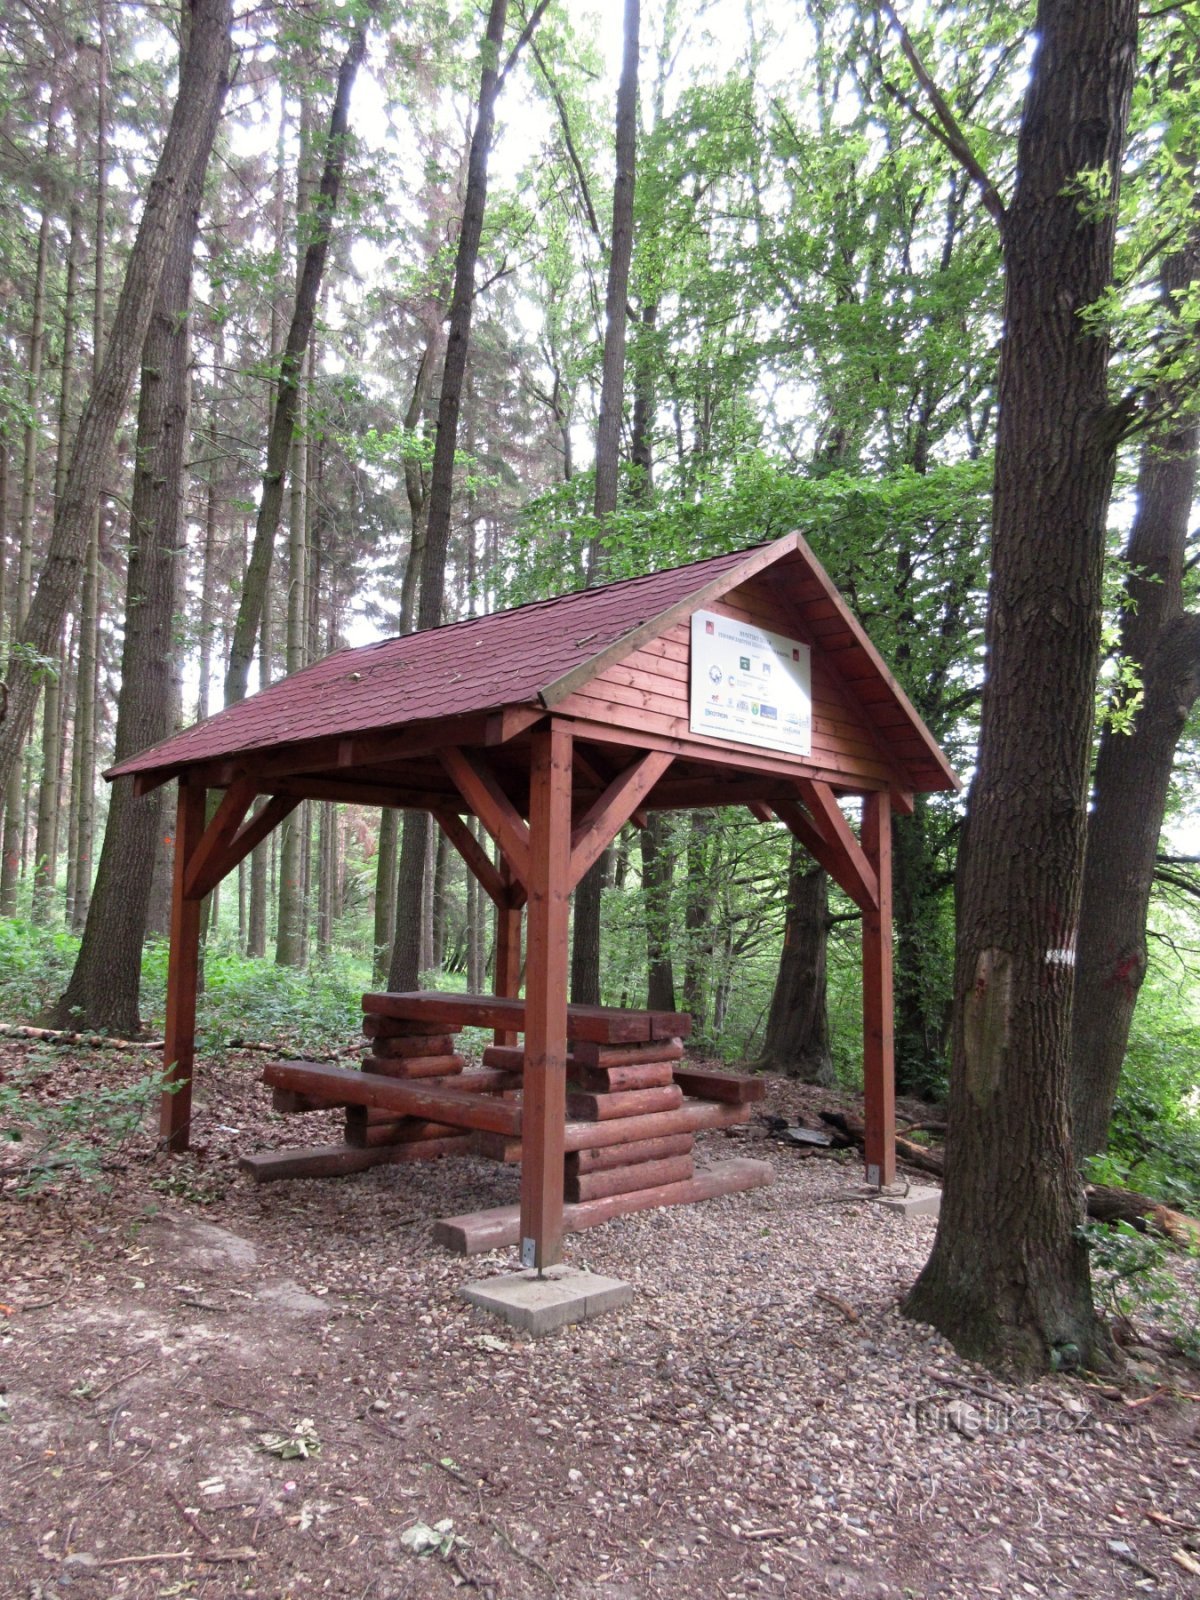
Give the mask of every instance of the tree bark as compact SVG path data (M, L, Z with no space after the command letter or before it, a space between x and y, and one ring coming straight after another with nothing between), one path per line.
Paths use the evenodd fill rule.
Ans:
M170 127L140 221L102 365L77 430L62 500L58 503L47 557L19 641L44 656L53 648L78 585L109 452L126 405L154 306L164 261L177 226L194 160L214 105L224 91L230 46L230 0L190 0L191 32ZM37 683L26 662L10 658L8 712L0 731L0 787L6 787L28 733L37 697Z
M366 47L366 18L356 28L340 68L325 150L325 161L311 220L311 231L300 271L292 318L283 352L268 439L267 456L253 542L245 576L225 680L225 705L245 699L282 509L288 462L293 443L300 387L346 161L351 90Z
M1196 480L1200 425L1192 419L1177 421L1145 443L1140 463L1136 513L1125 554L1128 570L1118 652L1137 667L1143 695L1131 731L1119 731L1106 723L1100 738L1086 851L1078 943L1072 1045L1072 1108L1076 1157L1104 1150L1136 1002L1147 967L1146 919L1177 744L1200 691L1200 618L1183 610L1183 574ZM1167 299L1183 293L1196 278L1200 239L1173 257L1164 264L1163 287Z
M945 1188L934 1250L907 1302L908 1314L935 1324L966 1357L1024 1374L1099 1358L1104 1346L1092 1303L1086 1247L1076 1231L1084 1210L1069 1128L1069 1055L1074 951L1080 899L1095 681L1099 652L1104 536L1119 424L1107 399L1107 339L1081 319L1112 281L1116 201L1136 54L1136 0L1039 0L1037 47L1019 135L1016 192L1003 229L1006 287L993 514L992 574L986 635L988 654L978 765L970 793L960 878L955 1020ZM1113 189L1101 204L1094 195L1096 173Z
M618 501L620 431L623 406L627 306L633 239L633 213L636 167L638 58L641 0L625 0L623 65L618 88L615 125L616 171L614 184L612 234L606 297L606 316L595 465L594 530L588 560L589 583L599 575L601 563L601 534ZM571 998L574 1003L597 1004L600 998L600 936L604 857L600 858L583 878L575 891L572 940Z
M783 948L769 1012L762 1050L754 1065L760 1070L775 1072L806 1082L832 1087L837 1083L830 1048L827 1011L828 874L814 863L797 840L791 843Z
M58 669L45 686L42 745L42 771L39 785L31 919L48 923L53 908L57 873L61 785L63 686L63 634L60 630L54 653ZM55 484L55 499L62 495L74 401L74 374L80 218L79 206L71 205L63 310Z
M117 762L167 737L176 718L174 623L183 532L190 379L190 305L193 256L205 175L222 103L219 97L209 100L209 118L195 149L182 211L166 255L142 359L122 665L122 690L118 707L114 755ZM76 964L65 993L51 1012L51 1025L84 1027L128 1037L138 1032L141 954L158 843L164 826L164 788L137 799L131 778L114 782L95 888Z
M660 811L649 815L647 826L639 831L642 865L642 874L647 953L647 1005L650 1010L675 1011L675 988L671 944L671 898L674 863L669 848L670 842L668 821Z
M479 95L470 148L463 215L458 240L429 495L421 569L418 629L441 625L452 510L454 465L475 291L475 277L487 196L489 155L493 134L496 101L501 87L499 60L507 12L507 0L491 0L483 48ZM417 846L406 826L401 867ZM397 915L405 914L401 904Z

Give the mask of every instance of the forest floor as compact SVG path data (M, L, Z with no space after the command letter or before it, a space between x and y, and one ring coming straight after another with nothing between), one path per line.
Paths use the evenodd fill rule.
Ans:
M771 1140L764 1126L705 1138L706 1154L749 1153L772 1160L774 1187L697 1206L629 1217L568 1240L568 1260L634 1283L630 1307L532 1343L465 1304L461 1283L514 1269L514 1252L453 1259L431 1244L432 1219L515 1199L516 1173L466 1158L327 1181L253 1186L235 1168L240 1151L337 1137L333 1117L276 1118L257 1079L263 1057L238 1056L208 1075L199 1097L195 1153L166 1161L143 1134L126 1145L107 1194L78 1185L0 1205L0 1600L342 1596L365 1600L477 1594L483 1600L634 1600L699 1596L1000 1597L1200 1595L1200 1409L1195 1368L1157 1368L1161 1381L1115 1386L1062 1378L1015 1389L960 1361L938 1335L901 1317L897 1304L930 1250L934 1223L901 1218L857 1197L861 1169L852 1158L806 1157ZM60 1058L63 1094L143 1072L139 1058L82 1052ZM793 1118L847 1098L772 1080L766 1108ZM419 1556L405 1542L417 1524L443 1528L440 1549ZM23 1045L0 1044L0 1074L21 1062ZM299 1435L312 1443L307 1457L273 1454Z

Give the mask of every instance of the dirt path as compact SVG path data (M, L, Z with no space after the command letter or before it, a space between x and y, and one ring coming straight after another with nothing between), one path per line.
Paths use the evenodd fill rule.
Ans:
M634 1282L630 1308L532 1344L468 1307L455 1292L464 1280L513 1269L511 1251L463 1262L431 1246L432 1218L515 1198L515 1175L469 1159L314 1183L250 1187L233 1168L239 1147L329 1134L272 1118L251 1064L223 1073L202 1107L201 1156L165 1164L141 1141L107 1197L81 1192L0 1204L0 1416L0 1596L2 1600L327 1595L379 1600L464 1594L570 1600L833 1595L922 1600L945 1596L1179 1596L1199 1594L1200 1408L1168 1395L1137 1407L1077 1382L1049 1381L1015 1392L961 1363L934 1334L899 1317L896 1302L929 1251L932 1223L903 1220L854 1198L855 1165L800 1158L753 1130L735 1143L774 1160L775 1187L702 1206L628 1218L569 1241L570 1260ZM413 1554L405 1531L448 1521L441 1553ZM270 1453L299 1431L316 1444L307 1458ZM793 1114L808 1092L774 1084L774 1106ZM731 1140L714 1137L710 1154L729 1155Z

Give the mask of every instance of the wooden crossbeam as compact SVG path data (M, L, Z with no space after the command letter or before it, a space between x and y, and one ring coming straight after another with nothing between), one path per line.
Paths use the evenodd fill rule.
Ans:
M620 773L595 801L572 834L569 879L572 888L580 881L674 760L669 753L653 751L647 754Z
M527 889L530 869L530 829L500 785L493 770L476 755L469 755L459 747L449 747L438 752L442 766L461 795L495 841L508 861L516 879Z
M525 902L525 892L522 886L507 883L501 871L494 865L481 845L461 818L456 813L439 808L433 814L442 830L495 905L503 910L517 908Z

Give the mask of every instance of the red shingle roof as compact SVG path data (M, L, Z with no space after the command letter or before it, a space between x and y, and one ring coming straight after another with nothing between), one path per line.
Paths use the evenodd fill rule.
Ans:
M797 614L829 659L835 658L860 715L892 757L907 786L918 792L957 788L959 783L933 738L800 535L795 532L766 545L333 654L106 771L105 777L152 773L162 780L186 767L316 740L397 730L409 725L489 713L505 707L553 706L604 668L691 610L784 563L777 573L784 593L797 596Z
M107 770L106 778L186 765L336 734L351 734L537 702L539 692L637 627L745 562L745 550L653 574L566 595L333 654Z

